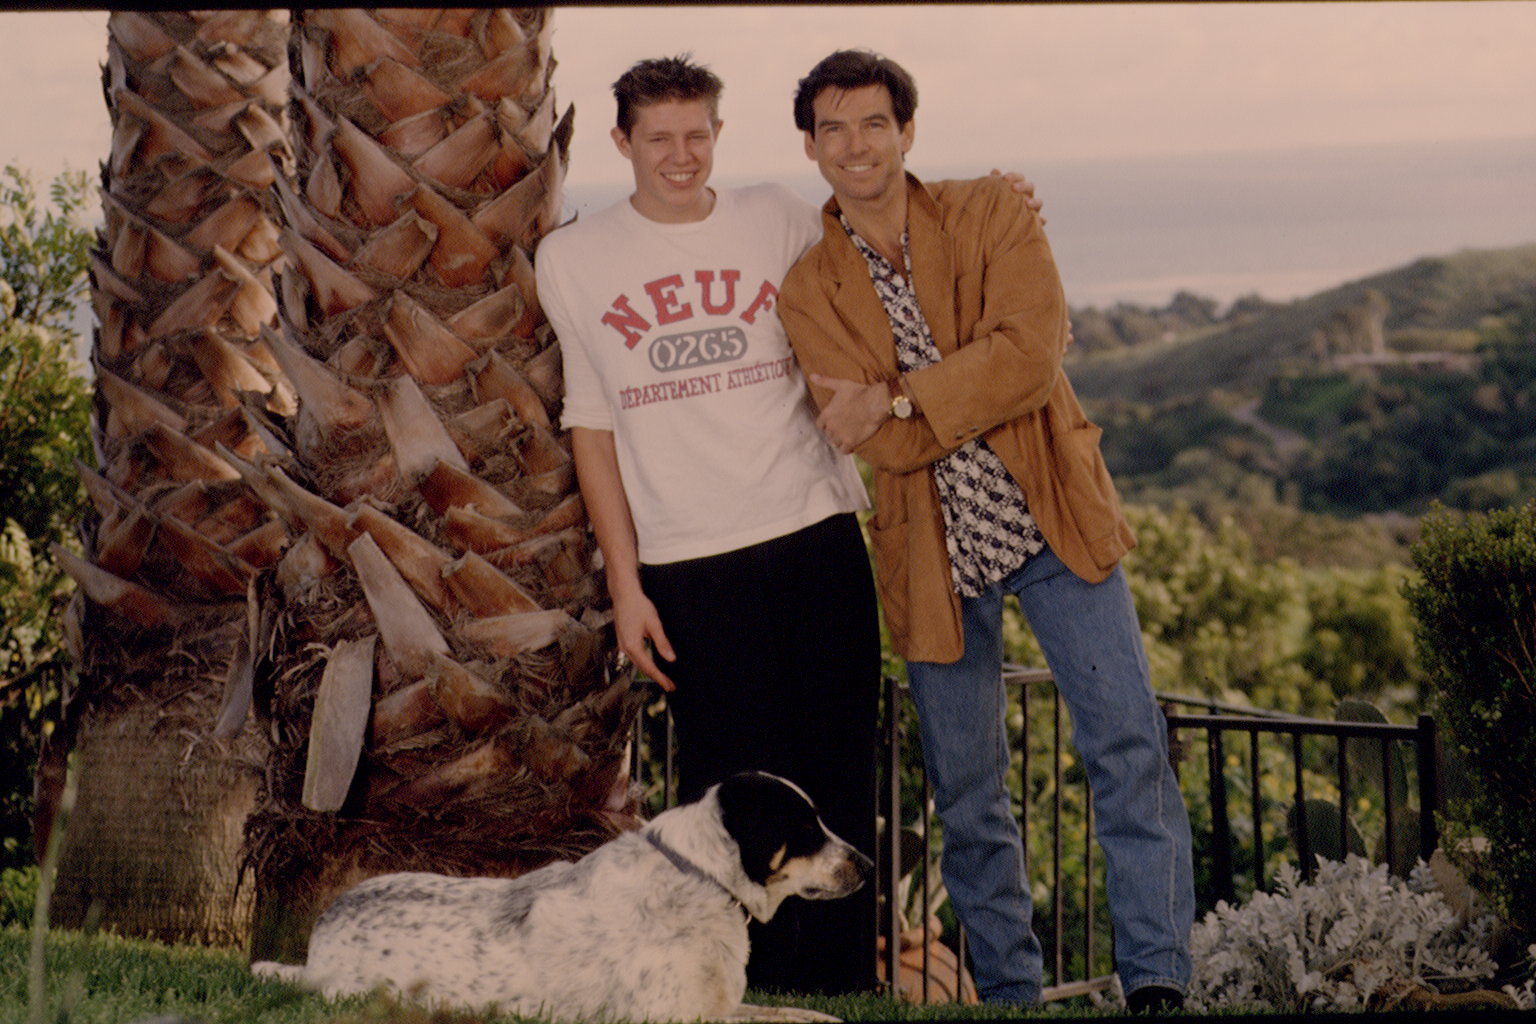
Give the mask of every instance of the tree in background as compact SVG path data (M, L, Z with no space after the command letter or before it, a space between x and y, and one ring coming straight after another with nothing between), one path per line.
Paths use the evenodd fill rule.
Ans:
M53 728L71 668L64 636L64 608L72 588L48 551L54 543L72 543L72 527L81 510L84 498L74 463L88 455L88 390L73 355L73 337L64 329L73 299L83 287L90 232L78 222L86 188L84 174L64 174L51 183L49 208L42 207L32 178L15 167L6 167L0 189L0 779L0 867L16 867L31 861L32 776L42 736Z
M1536 930L1536 790L1531 785L1531 771L1536 762L1536 504L1464 516L1440 508L1426 518L1424 533L1412 553L1423 579L1406 589L1419 623L1418 645L1433 682L1434 712L1446 730L1446 740L1463 755L1469 792L1453 795L1447 807L1446 850L1465 869L1473 883L1530 941ZM1465 841L1475 837L1487 839L1484 852Z
M1328 719L1338 701L1353 698L1383 702L1390 711L1412 714L1417 710L1423 675L1413 651L1411 623L1399 589L1406 571L1391 564L1373 569L1303 568L1289 558L1267 559L1256 556L1252 539L1228 516L1208 528L1187 508L1159 509L1129 505L1127 513L1138 536L1138 547L1124 560L1158 690Z
M91 234L78 223L89 198L85 172L65 172L49 185L49 205L40 205L36 185L24 170L7 165L0 183L0 209L5 210L0 222L0 276L9 288L9 299L0 303L0 322L29 324L63 332L85 287L85 269Z

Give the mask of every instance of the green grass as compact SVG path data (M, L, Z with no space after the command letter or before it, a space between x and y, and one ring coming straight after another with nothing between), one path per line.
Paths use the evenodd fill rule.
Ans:
M0 1024L132 1024L154 1018L181 1019L209 1024L488 1024L526 1019L453 1011L430 1011L377 996L330 1001L281 982L250 976L243 954L236 950L167 945L100 934L51 932L46 945L46 1001L41 1014L34 1016L28 997L30 932L15 924L0 927ZM1025 1019L1030 1018L1101 1018L1112 1014L1077 1000L1027 1012L951 1004L921 1007L874 996L787 996L749 992L747 1002L801 1006L852 1021Z

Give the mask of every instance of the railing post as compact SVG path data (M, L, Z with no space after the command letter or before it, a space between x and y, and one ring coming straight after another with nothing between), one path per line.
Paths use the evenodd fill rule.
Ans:
M886 903L885 928L886 946L885 950L887 994L892 999L898 998L898 985L901 909L898 903L897 888L900 880L901 782L899 685L895 677L884 677L885 692L885 750L887 762L886 827L886 844L882 867Z
M1061 821L1063 805L1061 696L1059 690L1053 687L1052 707L1053 711L1052 816L1052 932L1052 973L1053 983L1060 985L1064 980L1064 938L1062 933L1064 924L1064 895L1062 891L1062 846Z
M1389 873L1395 873L1397 868L1396 817L1397 812L1391 768L1392 741L1385 737L1380 741L1381 759L1381 777L1383 781L1384 830L1387 866Z
M1095 897L1093 852L1094 839L1093 800L1091 788L1085 780L1084 786L1085 792L1084 819L1085 832L1084 839L1085 913L1084 940L1084 978L1092 976L1094 968Z
M1257 729L1249 730L1249 765L1254 864L1254 880L1253 887L1255 892L1265 890L1266 881L1265 860L1265 847L1262 828L1262 797L1260 785L1260 766L1259 733Z
M1339 802L1339 848L1341 852L1341 859L1347 859L1350 849L1349 837L1350 815L1347 763L1348 736L1341 734L1337 738Z
M1235 903L1235 886L1231 852L1231 834L1228 813L1223 745L1219 727L1211 726L1207 728L1207 743L1212 829L1213 876L1218 886L1218 898Z
M930 968L931 938L927 909L932 898L931 879L932 861L930 856L931 816L929 812L933 792L925 768L921 796L921 833L924 844L922 887L922 983L921 999L924 1004L928 1003L930 996Z
M1310 880L1314 877L1316 866L1313 862L1309 828L1310 820L1306 805L1303 770L1303 758L1302 733L1298 730L1292 733L1295 811L1296 819L1296 844L1303 879Z
M1435 815L1440 802L1439 763L1439 739L1437 723L1431 714L1421 713L1417 720L1417 737L1416 748L1419 790L1421 855L1427 862L1438 845L1438 836Z

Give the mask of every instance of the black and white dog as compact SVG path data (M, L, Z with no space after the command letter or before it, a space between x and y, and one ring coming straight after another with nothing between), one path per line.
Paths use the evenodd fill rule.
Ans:
M555 863L514 879L467 879L424 873L378 875L341 894L321 916L310 938L307 964L301 968L259 962L252 971L288 977L333 996L367 992L381 986L423 1001L558 1018L669 1021L726 1018L737 1012L746 986L747 914L767 922L788 895L830 900L856 892L869 875L871 861L825 827L805 793L788 781L765 773L746 773L710 788L700 800L662 813L638 832L621 835L578 861Z

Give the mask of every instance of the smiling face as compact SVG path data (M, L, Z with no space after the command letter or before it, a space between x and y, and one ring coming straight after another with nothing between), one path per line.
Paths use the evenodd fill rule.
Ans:
M817 162L821 173L843 205L877 202L904 188L904 156L913 143L913 122L898 125L888 90L881 84L848 89L826 87L812 101L813 129L805 134L806 155Z
M703 220L713 208L714 196L706 186L712 167L713 149L722 123L715 120L709 102L702 100L665 100L639 107L629 134L615 127L610 134L619 150L632 164L636 187L630 203L646 218L665 223L682 223Z

